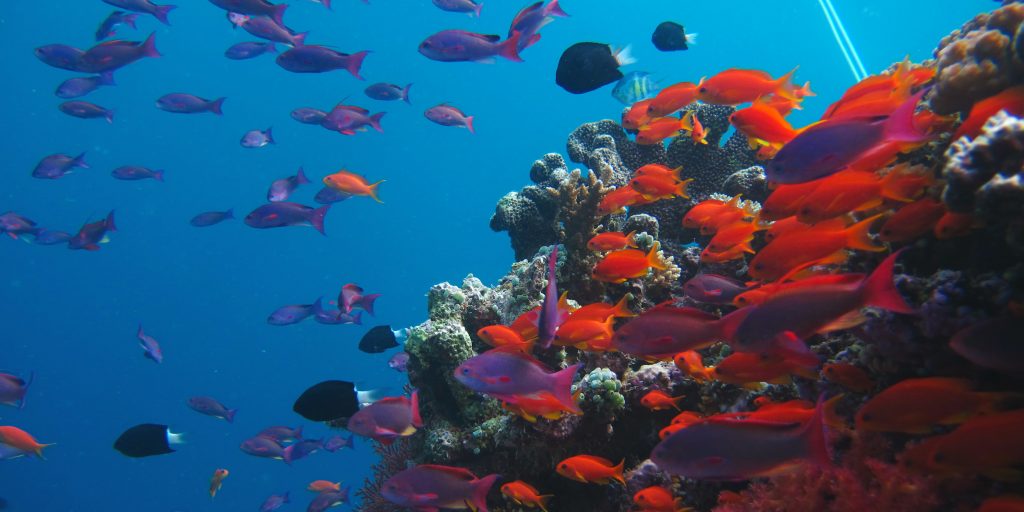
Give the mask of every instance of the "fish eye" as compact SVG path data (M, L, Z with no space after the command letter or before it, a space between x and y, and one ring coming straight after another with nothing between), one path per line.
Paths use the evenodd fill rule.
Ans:
M706 87L702 87L697 91L700 93L705 93L707 92L707 88Z
M873 416L870 414L863 414L860 418L864 421L871 421L873 420Z
M467 368L463 368L462 370L462 374L467 376L470 374L470 370Z
M559 469L563 470L567 470L568 468L567 464L560 464L559 467Z
M764 264L762 263L758 263L754 265L754 268L758 270L763 270L764 268Z

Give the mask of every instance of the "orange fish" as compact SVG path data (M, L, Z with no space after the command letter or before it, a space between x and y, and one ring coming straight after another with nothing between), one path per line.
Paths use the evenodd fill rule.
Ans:
M780 278L792 269L812 263L824 264L846 261L845 248L869 251L883 251L885 247L875 244L868 229L881 217L881 214L864 220L847 228L835 229L832 225L821 228L815 228L778 237L768 244L751 260L748 272L752 278L762 281L770 281Z
M590 455L579 455L562 460L556 467L557 473L567 478L584 483L593 483L606 484L614 480L624 485L623 470L624 460L617 465L606 459Z
M911 85L907 83L896 83L892 89L884 89L864 94L854 99L839 102L830 107L828 114L821 119L835 120L889 116L911 95Z
M918 238L933 230L936 225L946 212L946 206L939 200L929 197L918 200L903 207L885 221L879 232L879 239L886 242L903 242Z
M730 115L729 119L732 125L754 143L751 147L759 145L780 147L794 138L798 133L775 107L762 100L757 100L752 106L738 110Z
M761 304L770 297L781 292L806 287L814 287L826 285L845 284L851 284L859 282L864 278L863 274L856 273L846 274L832 274L815 276L793 281L789 281L790 276L800 273L804 268L798 267L789 274L772 283L768 283L740 294L732 301L736 306L743 307Z
M704 222L713 217L719 212L727 208L725 201L714 199L708 199L697 204L690 208L684 216L682 221L683 227L691 229L699 229ZM729 200L732 204L728 207L735 207L739 201L739 196L736 196Z
M610 345L613 333L614 316L609 316L603 320L597 320L587 317L575 319L571 317L557 329L554 344L562 346L573 346L581 350L602 351L607 350Z
M210 481L209 494L212 500L213 499L222 486L223 481L229 474L228 470L221 468L220 469L216 469L212 476Z
M1024 496L1012 495L1003 495L989 498L982 502L976 512L1024 512Z
M541 307L540 305L523 313L516 318L509 327L513 330L519 333L524 341L531 342L535 340L538 336L538 325ZM567 292L563 292L556 305L558 313L559 324L570 315L573 309L568 303Z
M777 79L773 79L767 72L756 70L730 69L721 72L701 82L698 86L697 99L707 103L723 105L735 105L754 101L761 97L776 94L784 98L794 100L813 95L807 84L803 90L798 89L792 82L792 77L796 69Z
M686 397L682 395L676 397L672 397L663 391L657 390L651 390L641 398L641 405L649 409L654 411L672 409L680 410L679 403Z
M635 102L622 116L622 127L627 130L634 131L649 123L653 117L648 114L649 106L654 98Z
M648 110L647 115L652 118L664 117L672 114L682 109L696 100L697 90L697 85L689 82L679 82L663 89L653 98L647 104Z
M516 347L526 352L532 351L532 342L526 341L519 332L507 326L501 325L491 325L482 328L477 331L477 336L493 347L511 346Z
M746 220L752 220L758 216L752 209L752 204L738 200L728 202L711 217L705 220L700 226L700 233L703 235L715 235L719 229Z
M606 232L598 234L591 238L587 244L588 249L595 251L611 251L623 249L628 247L635 248L637 247L635 240L636 230L626 234L619 232Z
M563 413L581 414L577 411L569 409L556 397L552 393L543 392L535 395L518 397L515 403L503 401L501 405L506 410L526 420L531 423L535 423L539 417L551 420L556 420L562 417ZM572 397L577 402L583 391L578 390Z
M381 180L371 184L361 175L342 170L323 178L323 183L330 188L353 195L365 196L369 196L379 203L383 203L377 195L377 187L386 180Z
M1024 475L1024 437L1019 434L1024 431L1024 410L1012 411L973 418L950 433L939 437L930 444L931 452L928 461L932 466L942 469L960 471L975 474L979 473L994 479L1006 481L1019 481Z
M667 266L658 255L660 244L656 242L648 253L633 249L627 249L610 253L595 266L592 273L592 278L601 281L618 284L633 278L639 278L647 275L649 269L668 270Z
M687 188L688 184L694 180L691 178L680 181L666 177L647 174L649 175L638 176L631 179L629 185L643 196L643 198L649 201L656 201L662 199L669 199L676 196L688 199Z
M706 247L701 253L700 258L702 263L721 263L744 258L745 254L752 251L749 247L738 245L726 250L726 251L716 253L709 251Z
M680 180L680 173L683 167L678 167L673 169L661 164L647 164L635 170L633 174L633 177L649 175L654 175L669 178L676 180Z
M605 194L602 198L598 206L598 215L605 215L622 212L627 207L635 205L640 203L644 200L641 194L628 185L619 187Z
M910 64L909 59L904 59L894 72L869 76L847 89L839 100L830 106L821 118L825 119L833 117L837 110L866 98L888 97L901 87L908 89L913 86L921 84L914 82L922 72L910 73ZM930 68L933 75L935 68Z
M903 380L885 389L862 406L856 414L856 429L864 430L921 434L931 432L935 425L960 423L979 413L985 413L997 409L1001 402L1013 395L998 393L982 393L973 391L970 382L964 379L940 377L928 377Z
M797 214L806 197L815 191L820 184L822 180L814 180L803 183L793 184L783 184L777 185L765 201L759 213L759 218L764 220L777 221Z
M699 353L693 350L681 352L674 356L673 360L676 366L685 374L699 382L704 382L711 379L713 374L713 367L709 368L704 366L702 358Z
M329 481L325 480L317 480L312 482L307 486L307 490L310 491L320 493L329 491L333 491L337 492L341 490L340 486L342 482L333 483Z
M536 488L520 480L503 484L500 492L518 505L525 506L532 508L540 508L542 511L547 512L547 501L554 495L540 495Z
M696 114L696 112L691 110L686 113L682 119L681 123L685 130L689 132L691 139L694 143L707 145L706 136L707 138L708 133L700 121Z
M35 453L38 457L43 458L43 449L54 444L53 443L45 444L38 443L34 437L25 431L13 426L0 426L0 442L22 451L27 452Z
M947 211L943 215L937 222L933 229L934 235L939 239L946 239L960 237L968 235L974 228L978 227L979 222L972 213L962 213Z
M675 498L671 492L663 487L659 486L651 486L637 492L633 497L634 504L639 508L639 512L680 512L684 510L681 498Z
M747 222L741 221L716 230L716 232L705 248L709 252L716 253L720 253L736 247L740 247L746 252L753 254L755 251L751 249L749 244L753 239L755 233L765 228L754 222Z
M569 319L582 319L586 318L594 320L603 321L609 317L622 318L634 317L638 315L631 311L628 305L633 295L627 292L617 303L613 305L605 303L594 303L586 305L572 312Z
M954 134L952 140L956 140L962 136L975 137L980 134L986 121L1001 110L1018 117L1024 114L1024 85L1009 88L995 95L975 103L972 107L969 114Z
M865 211L881 206L886 199L910 203L931 184L932 180L926 175L914 172L907 172L901 169L894 169L882 178L873 173L858 171L843 171L822 179L818 187L803 200L798 212L798 218L802 223L814 224L832 218L855 212Z
M822 371L823 376L828 380L837 384L851 391L859 393L869 393L874 387L874 383L866 372L862 369L849 363L840 362L838 363L829 363L824 365Z
M797 90L801 99L788 99L777 95L773 95L766 98L762 97L756 101L777 111L780 115L785 116L789 115L794 110L803 110L800 105L803 96L802 92L809 89L809 83L805 83L804 88Z
M685 428L690 425L681 423L679 424L671 424L663 428L659 432L659 439L663 440L670 436L676 432Z
M791 375L796 375L813 380L817 380L818 376L815 368L811 368L801 362L796 362L782 356L749 352L735 352L718 363L714 369L714 379L722 382L738 385L743 385L764 382L775 384L788 384L791 380Z
M649 145L660 144L666 139L678 136L689 130L686 128L690 125L685 124L682 119L674 117L664 117L653 119L646 124L640 127L636 137L636 143L642 145Z
M788 233L792 233L811 229L814 225L802 222L794 216L790 216L776 221L771 224L766 231L764 237L765 242L768 243L782 235ZM839 228L843 228L847 227L847 216L840 218L836 218L817 223L817 226L827 225Z

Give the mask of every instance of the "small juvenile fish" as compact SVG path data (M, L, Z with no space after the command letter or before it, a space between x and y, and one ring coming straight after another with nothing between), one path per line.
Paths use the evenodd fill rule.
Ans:
M214 211L201 213L197 215L190 220L190 224L195 227L208 227L230 219L234 219L233 209L229 209L225 211Z
M268 191L267 196L268 201L273 202L277 202L286 201L293 192L301 185L311 183L305 175L303 169L300 167L296 175L276 180L272 183Z
M408 371L409 354L405 352L398 352L389 359L387 363L389 368L393 369L399 372L404 373Z
M411 105L409 98L409 90L413 84L407 84L404 88L398 85L380 82L369 86L364 91L369 98L385 101L401 100Z
M95 40L100 41L107 38L113 37L116 33L117 26L123 24L127 24L133 29L137 28L135 24L138 14L128 14L123 11L113 11L99 25L95 34Z
M199 413L225 420L229 423L233 423L233 420L238 410L236 409L229 409L214 398L202 396L190 397L187 402L188 406Z
M87 95L101 86L112 86L116 85L112 72L105 72L97 76L83 77L77 77L66 80L59 85L54 94L60 98L69 99L81 97Z
M92 103L84 101L72 100L60 104L58 107L60 111L70 116L85 119L103 118L109 123L113 123L114 111Z
M164 170L153 170L140 166L122 166L113 170L111 174L114 178L121 180L134 181L146 179L153 179L162 182L164 181Z
M57 179L72 172L76 168L81 168L86 169L90 166L84 161L84 152L75 157L64 154L55 154L44 157L32 171L32 176L41 179Z
M271 144L275 144L272 134L272 128L268 128L264 131L256 130L250 130L241 138L240 143L241 146L247 148L261 148Z
M464 127L468 129L470 133L475 133L473 125L474 116L468 116L456 107L443 103L428 109L424 112L425 117L431 121L444 126L455 126Z
M221 488L223 484L223 480L229 475L229 471L220 467L219 469L215 470L210 482L209 493L212 500Z
M191 114L194 113L211 112L219 116L223 114L222 109L222 105L226 98L222 97L215 100L209 100L185 93L170 93L159 98L155 105L162 110L173 113Z
M137 331L137 337L140 343L140 346L144 352L143 355L157 363L162 363L163 359L162 349L156 339L144 333L141 323Z
M242 60L251 59L267 53L277 53L277 49L273 42L242 42L233 45L225 51L225 56L230 59L237 60Z

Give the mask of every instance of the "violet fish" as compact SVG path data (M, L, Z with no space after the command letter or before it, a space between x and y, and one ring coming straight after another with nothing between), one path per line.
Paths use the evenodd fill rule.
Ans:
M58 107L60 111L70 116L85 119L93 119L100 118L104 119L109 123L113 123L114 111L89 102L77 100L62 102Z
M36 228L37 224L32 220L13 212L7 212L0 215L0 233L6 233L11 239L18 239L19 235L29 234L29 235L37 233L40 228Z
M140 166L122 166L113 170L111 174L115 179L130 181L134 181L146 179L151 179L162 182L164 181L164 170L153 170Z
M97 76L83 77L77 77L66 80L59 85L54 94L60 98L69 99L85 96L102 86L112 86L116 85L114 80L113 73L108 71Z
M236 25L242 27L245 31L254 36L266 40L285 44L295 47L303 45L308 33L297 33L285 26L277 23L268 17L256 16L236 20L241 22Z
M413 84L407 84L404 88L398 85L380 82L368 86L365 90L365 94L370 98L383 101L388 101L401 100L411 105L409 97L409 90Z
M183 93L170 93L159 98L156 103L157 107L166 112L187 114L209 112L213 113L219 116L223 114L222 109L222 105L226 98L222 97L215 100L209 100L194 95Z
M135 22L139 14L129 14L122 11L112 11L99 25L95 34L95 40L98 41L112 37L116 35L116 29L119 25L124 24L128 25L135 30L136 27Z
M289 491L282 494L269 496L260 506L259 512L273 512L281 508L285 504L290 503Z
M387 363L389 368L391 368L399 372L404 373L408 371L408 364L410 356L407 352L398 352L389 359Z
M324 450L334 453L343 448L354 449L354 435L350 433L348 437L337 436L333 436L323 443Z
M358 130L364 129L368 125L377 131L383 133L380 121L386 113L382 112L376 114L370 115L368 110L355 106L338 104L325 118L320 125L329 130L337 131L345 135L352 135Z
M208 227L230 219L235 219L233 209L229 209L225 211L214 211L201 213L193 217L190 221L190 225L197 227Z
M482 7L482 2L476 2L473 0L432 0L434 5L440 9L449 12L465 13L479 18Z
M277 326L292 325L300 322L313 314L313 305L287 305L279 308L269 315L267 319L268 324Z
M98 44L89 49L81 56L79 70L84 72L95 73L101 73L118 69L143 58L155 58L161 56L155 46L155 32L142 42L114 40Z
M729 340L739 320L748 313L749 308L741 309L721 318L698 309L687 307L681 308L666 304L661 304L641 314L615 330L611 345L617 350L630 355L648 360L662 360L671 359L677 353L704 348L718 341Z
M293 226L311 226L325 236L324 219L331 205L325 205L319 208L314 208L291 202L272 202L256 208L246 216L244 221L248 226L259 229L266 229Z
M267 53L276 53L277 49L273 42L242 42L231 46L225 52L225 56L230 59L237 60L242 60L251 59Z
M538 325L538 344L543 348L549 348L555 337L556 332L559 326L558 302L559 298L557 289L556 268L558 256L558 246L554 245L551 252L548 257L548 269L547 282L545 294L539 314Z
M554 17L568 17L569 15L563 11L556 0L552 0L546 6L542 0L521 9L512 22L508 34L510 39L517 31L520 35L517 51L521 51L537 42L540 38L539 30L544 26L552 21Z
M263 131L259 130L251 130L244 134L240 141L240 146L247 148L261 148L271 144L275 144L272 133L272 128L269 128Z
M307 512L324 512L331 508L349 502L349 488L345 487L340 491L330 491L319 493L310 503L307 508Z
M34 373L30 375L27 381L14 375L5 373L0 373L0 404L12 406L22 409L25 407L26 401L25 397L30 386L34 378Z
M376 299L380 297L380 294L364 294L364 290L359 286L353 283L344 284L338 297L339 309L346 313L350 313L355 309L361 309L374 316L374 304Z
M246 440L241 443L240 448L245 453L258 457L283 460L284 456L284 448L275 440L267 437L257 436Z
M290 442L300 440L302 437L302 428L301 426L294 428L283 426L274 426L263 429L258 435L272 439L280 443Z
M283 25L283 17L284 13L287 8L287 4L274 4L265 0L210 0L210 3L226 11L231 12L256 16L265 16L269 17L279 25Z
M162 349L156 339L144 333L141 323L137 331L137 337L140 342L140 346L144 351L143 355L157 363L162 363L163 359Z
M85 162L84 157L84 152L74 157L64 154L55 154L44 157L32 171L32 176L41 179L57 179L72 172L76 168L89 168L89 165Z
M500 400L515 402L518 396L549 393L569 411L579 413L580 409L572 395L571 388L575 374L582 365L577 364L553 373L548 373L540 362L531 356L516 349L499 348L490 350L466 360L455 371L455 379L474 391L489 395Z
M293 119L301 123L307 124L320 125L328 113L316 109L303 107L295 109L290 114Z
M174 5L158 5L149 0L103 0L104 3L130 11L152 15L163 24L170 25L168 18L168 13L177 7ZM97 37L98 40L103 38Z
M475 130L473 124L474 116L468 116L456 107L443 103L425 110L424 114L426 118L435 123L445 126L455 126L467 128L471 134L475 134Z
M438 510L442 508L469 508L486 512L487 508L486 498L495 482L499 479L501 475L493 474L479 479L471 472L463 468L435 465L419 465L396 473L385 481L380 490L381 495L389 501L399 506L422 510Z
M114 211L110 211L105 219L83 225L78 232L68 242L68 249L96 251L100 249L99 244L107 242L107 233L112 232L117 230L114 220Z
M85 53L84 51L67 45L59 44L52 44L34 48L34 55L41 61L50 66L66 70L79 72L84 70L82 59Z
M72 236L70 233L55 230L43 229L39 229L34 235L33 243L40 245L55 245L67 243Z
M202 396L188 398L187 404L190 408L202 414L221 419L223 419L229 423L232 423L238 409L230 409L226 407L214 398Z
M356 78L363 80L359 73L363 61L369 52L361 51L354 54L346 54L323 46L313 45L306 45L292 48L280 54L276 59L278 65L288 71L296 73L320 73L343 69L347 71Z
M343 201L351 197L351 194L329 187L325 186L314 196L314 201L319 204L331 204Z
M277 202L286 201L295 190L301 185L311 183L305 175L303 169L300 167L296 175L276 180L272 183L268 191L267 196L268 201L273 202Z
M323 439L303 439L285 448L283 452L283 460L288 464L300 459L304 458L320 450L323 445Z
M445 62L463 62L470 61L490 63L495 60L495 56L499 56L515 62L522 62L522 58L518 54L518 46L521 34L517 33L506 40L501 42L501 36L480 34L461 30L444 30L428 37L419 46L419 52L430 59Z
M388 446L397 438L412 436L423 424L419 410L418 393L414 392L411 398L403 397L385 397L361 409L349 419L347 426L348 430L358 435L376 440Z
M715 304L731 304L735 297L749 289L743 282L724 276L713 274L702 274L695 275L683 285L684 295L700 302Z

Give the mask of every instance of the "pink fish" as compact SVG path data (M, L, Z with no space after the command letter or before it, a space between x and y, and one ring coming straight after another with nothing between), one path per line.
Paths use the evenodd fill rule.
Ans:
M27 381L17 376L5 373L0 373L0 404L15 406L22 410L26 404L25 396L34 378L34 374L30 375Z
M501 477L495 473L479 479L471 472L463 468L435 465L420 465L401 471L385 481L380 490L382 497L397 505L423 511L436 511L440 509L462 509L469 508L482 512L488 512L486 498L493 484Z
M396 438L410 436L423 426L419 410L418 393L414 392L411 398L402 397L387 397L377 401L355 413L349 420L347 426L348 430L356 434L373 439L386 445L391 444Z
M538 344L543 348L549 348L554 339L558 328L565 319L560 319L558 308L559 301L557 288L556 269L558 254L558 246L554 245L548 257L548 269L546 290L538 321Z
M117 230L114 220L114 211L110 211L106 219L83 225L75 236L72 237L68 242L69 249L76 250L82 249L92 251L100 250L99 244L107 241L107 233Z
M733 331L745 314L746 309L741 309L721 318L697 309L688 307L680 308L665 303L651 309L638 316L616 330L613 337L612 346L621 352L651 360L670 359L677 353L704 348L717 341L730 339Z
M517 32L504 41L497 35L488 35L459 30L445 30L428 37L419 46L419 52L430 59L445 62L461 62L472 61L489 63L493 62L495 56L500 56L515 62L521 62L522 58L518 54L518 47L521 34Z
M156 339L144 333L141 323L139 324L137 332L137 337L144 352L143 355L157 363L162 363L163 359L162 349Z
M118 69L146 57L154 58L161 56L155 46L155 32L142 42L115 40L98 44L87 50L81 56L77 63L77 70L90 73L101 73Z
M522 352L516 347L499 347L468 359L455 370L455 379L473 390L513 404L518 403L521 397L534 398L543 395L550 395L570 412L582 413L572 394L571 386L576 372L583 365L577 364L553 373L548 373L540 362L531 356Z
M748 290L745 284L737 280L724 276L703 273L695 276L686 282L683 287L685 296L701 302L716 304L730 304L736 296Z
M470 133L475 133L473 125L474 116L468 116L456 107L443 103L428 109L424 112L425 117L431 121L444 126L459 126L467 128Z
M373 294L363 295L364 290L359 286L353 283L349 283L343 286L338 298L339 309L345 313L349 314L355 309L362 309L371 315L374 315L374 304L376 299L380 297L380 294Z

